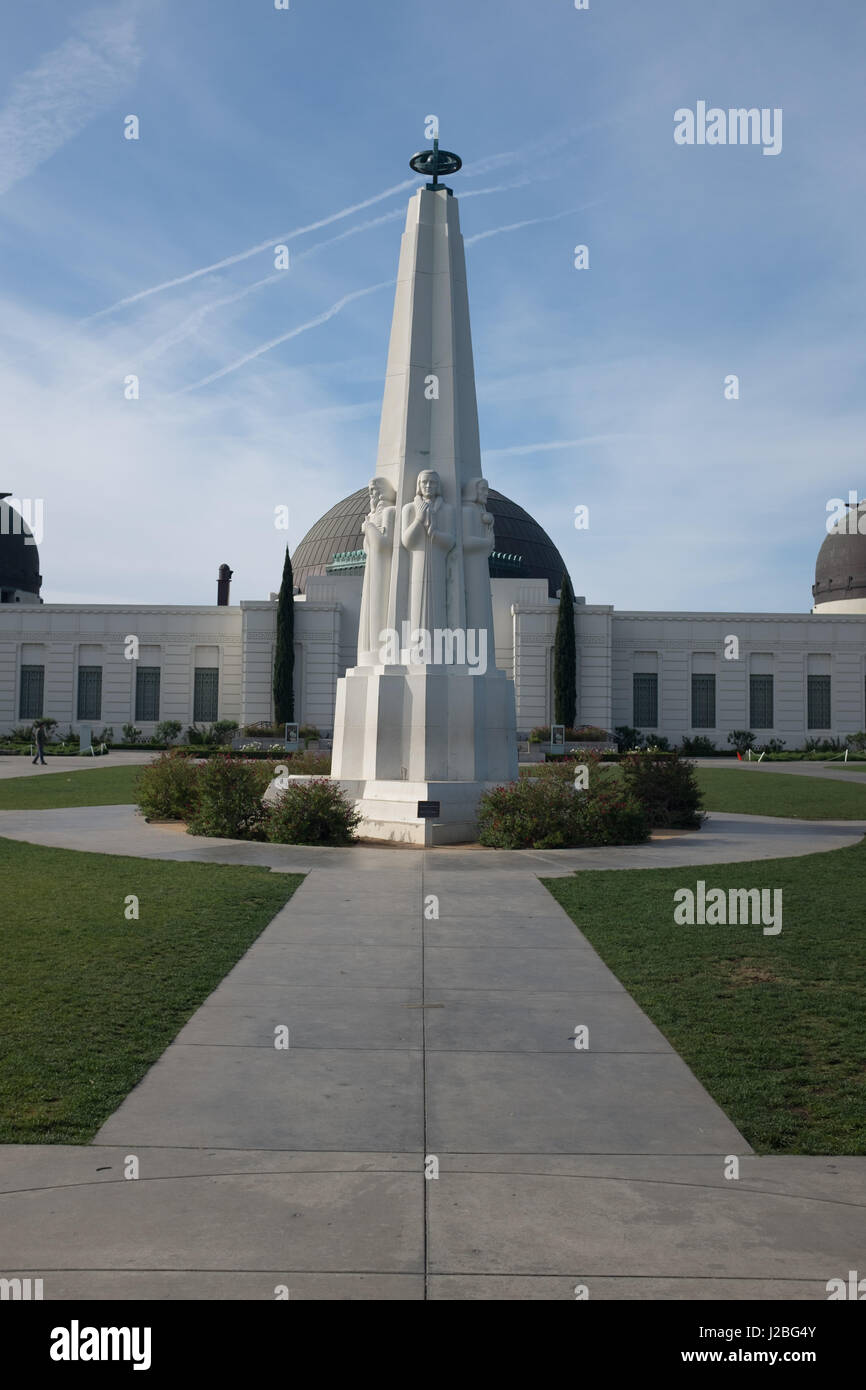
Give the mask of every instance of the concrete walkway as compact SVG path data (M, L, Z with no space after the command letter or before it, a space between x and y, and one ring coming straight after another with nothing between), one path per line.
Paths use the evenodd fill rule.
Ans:
M119 750L104 756L47 756L45 766L33 764L31 756L0 755L0 780L25 776L45 776L51 773L96 770L119 766L140 765L151 761L157 754L153 749L145 751Z
M114 807L4 814L0 835L116 853L309 869L299 890L87 1147L13 1146L0 1150L0 1273L42 1276L46 1298L272 1299L279 1284L295 1299L572 1299L579 1284L594 1298L826 1298L826 1280L862 1267L866 1236L866 1159L758 1158L535 877L581 866L703 863L807 852L857 841L865 827L713 816L707 829L630 850L503 854L466 850L307 849L197 840ZM589 1027L589 1051L574 1048L575 1025ZM727 1155L740 1156L739 1180L724 1178ZM138 1180L122 1177L129 1154L140 1160ZM289 1049L275 1048L275 1029L289 1029Z
M810 821L713 812L699 832L659 831L644 845L607 848L533 851L501 851L445 846L426 850L427 863L459 872L505 870L547 876L572 873L575 869L670 867L792 857L856 845L866 832L866 821ZM0 836L61 848L137 857L265 866L283 872L306 872L317 867L355 867L360 871L391 871L415 860L420 852L415 848L366 846L332 849L309 846L287 846L190 836L178 823L146 824L131 805L40 810L0 810Z

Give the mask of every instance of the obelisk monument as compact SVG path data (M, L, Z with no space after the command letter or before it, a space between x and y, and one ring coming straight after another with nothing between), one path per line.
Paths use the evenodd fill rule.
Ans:
M476 838L475 809L485 787L517 778L514 687L504 672L496 669L488 557L494 546L493 521L486 508L487 485L482 473L464 252L456 197L439 179L460 169L460 157L438 149L414 155L410 166L433 179L410 198L401 248L375 475L370 481L370 510L364 524L365 559L357 663L337 685L332 773L362 810L361 836L421 845L464 842Z

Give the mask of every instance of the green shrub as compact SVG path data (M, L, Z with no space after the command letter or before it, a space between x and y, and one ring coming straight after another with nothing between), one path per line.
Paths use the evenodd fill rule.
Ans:
M198 800L186 827L191 834L237 839L263 839L265 814L261 798L273 775L273 763L247 761L221 754L210 758L199 766L197 774Z
M599 772L596 760L589 754L585 759L590 768L589 789L575 792L573 766L561 764L544 768L537 776L521 778L518 782L496 787L483 794L478 807L479 843L492 848L517 849L529 848L548 849L613 844L641 843L648 838L648 824L644 809L605 774Z
M618 752L625 753L642 747L644 743L644 736L640 730L631 726L617 726L614 731L614 737Z
M123 742L131 744L135 744L142 741L142 731L129 723L122 725Z
M785 741L776 738L772 738L765 743L757 746L757 751L766 753L767 755L783 753L785 747Z
M269 841L282 844L342 845L351 843L361 816L336 782L326 778L317 778L308 783L289 783L288 787L269 808L266 823L266 834Z
M709 737L701 735L691 737L683 735L680 750L684 756L711 756L717 753L716 745Z
M112 746L114 739L114 729L111 725L102 729L98 735L94 733L92 740L94 745L103 743L108 747Z
M668 739L664 736L647 734L645 746L647 751L654 752L665 752L670 751L670 744Z
M15 727L5 736L5 740L15 743L29 743L33 741L34 733L34 725L30 724Z
M238 727L237 721L221 720L209 725L205 724L200 727L195 723L189 726L187 732L187 740L190 745L221 746L229 744Z
M623 792L620 787L601 788L594 795L578 794L579 803L577 811L578 844L590 846L605 845L619 845L643 843L649 838L650 826L644 807L634 798Z
M171 744L179 737L182 730L182 725L180 721L172 720L164 720L157 724L153 737L153 742L161 744Z
M136 781L136 793L138 808L142 815L150 819L171 820L188 820L198 804L198 776L200 770L188 755L179 750L169 750L143 768Z
M756 736L753 732L745 730L733 730L727 736L727 742L734 747L737 752L743 753L754 748L756 741Z
M637 753L623 759L620 765L625 789L644 809L652 828L699 828L705 818L701 809L702 797L696 780L694 764L670 753L656 757L649 753Z

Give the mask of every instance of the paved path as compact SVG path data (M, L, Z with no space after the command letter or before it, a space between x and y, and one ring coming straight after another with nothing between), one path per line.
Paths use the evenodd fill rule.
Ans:
M657 832L646 845L591 849L531 851L498 851L446 846L424 851L428 862L460 873L482 869L548 876L571 873L574 869L669 867L793 857L855 845L866 832L866 821L820 822L713 812L700 832ZM190 836L180 824L145 824L133 807L122 805L41 810L0 810L0 837L71 849L137 857L260 865L287 872L305 872L321 865L390 871L416 859L421 851L413 848L368 846L331 849L308 846L285 846Z
M279 1284L295 1299L572 1299L579 1284L594 1298L826 1298L826 1280L862 1267L866 1238L866 1159L758 1158L535 877L596 864L694 863L798 853L855 841L864 828L713 816L707 829L635 849L518 855L459 850L309 849L198 841L166 827L144 826L118 807L18 814L19 837L107 851L309 868L304 884L87 1147L17 1146L0 1149L0 1273L42 1276L47 1297L272 1299ZM577 1051L571 1038L577 1024L589 1026L589 1051ZM740 1157L739 1180L723 1176L727 1155ZM122 1177L129 1154L140 1160L138 1180ZM289 1049L274 1047L275 1029L289 1028ZM438 1178L424 1176L425 1157L438 1161Z
M44 776L61 772L98 770L118 766L139 765L149 762L158 754L153 750L138 752L131 750L119 750L104 756L48 756L44 767L40 764L34 765L30 756L0 755L0 780L25 776Z

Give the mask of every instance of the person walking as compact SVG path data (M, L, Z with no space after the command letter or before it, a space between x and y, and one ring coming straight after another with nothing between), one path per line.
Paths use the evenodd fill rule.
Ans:
M46 766L46 761L44 756L45 734L45 729L43 723L39 723L35 725L34 733L36 754L32 760L33 764L40 763Z

